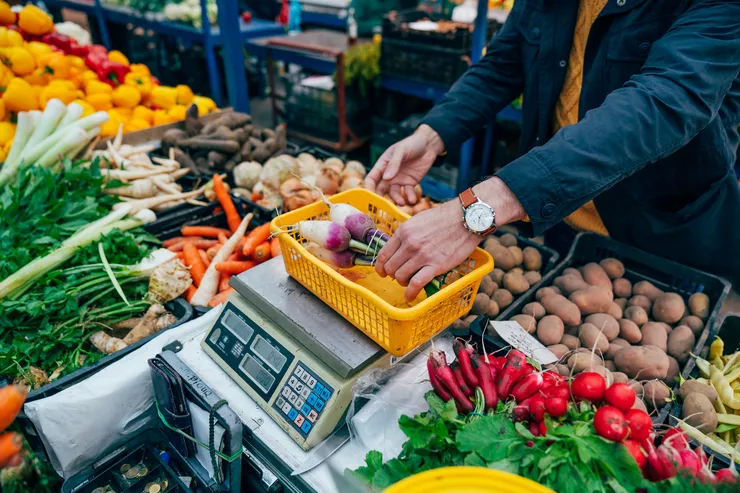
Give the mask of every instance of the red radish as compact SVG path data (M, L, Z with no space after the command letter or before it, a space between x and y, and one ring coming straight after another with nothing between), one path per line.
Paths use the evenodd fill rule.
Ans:
M700 460L697 456L691 449L686 449L678 452L678 464L680 469L684 469L690 472L695 475L699 472L702 467Z
M518 404L533 395L540 390L543 384L543 377L538 373L532 373L522 378L521 378L516 382L511 394Z
M444 352L437 350L432 350L430 356L432 363L433 369L438 379L447 389L453 397L461 412L469 413L473 411L474 407L472 403L462 392L458 386L452 371L447 365L446 358Z
M703 468L707 468L708 466L708 458L705 453L703 447L699 446L701 447L697 447L694 451L699 459L701 464Z
M538 423L536 422L531 422L528 427L531 434L537 437L541 436L540 435L540 428Z
M720 470L716 471L715 476L717 481L723 483L737 483L738 479L735 472L730 468L720 469Z
M528 399L515 406L512 410L511 416L513 421L516 422L528 421L530 418L529 403L532 399Z
M570 389L567 383L562 383L548 389L545 393L548 398L561 398L567 401L571 399L571 394Z
M544 415L546 412L545 399L541 394L536 394L530 398L529 403L529 408L531 419L535 422L539 423L544 419Z
M502 371L500 373L497 389L498 394L502 399L506 399L509 395L514 384L518 379L526 363L526 356L521 352L517 350L511 350L507 356L507 360Z
M466 383L462 375L458 361L456 361L449 365L449 366L452 371L459 388L462 392L464 394L468 397L473 396L474 392Z
M507 358L502 356L503 357L496 357L492 355L489 354L489 361L492 366L499 372L501 372L502 371L507 360Z
M706 467L702 467L697 474L697 478L703 483L708 484L714 483L718 481L714 473L712 473L710 469Z
M525 444L528 448L532 448L534 446L534 442L532 440L528 440Z
M605 396L604 396L607 403L617 408L626 413L631 409L634 404L636 398L636 394L633 388L626 383L614 383L606 389Z
M427 368L430 381L432 387L435 392L443 401L447 402L452 399L452 396L441 383L437 377L432 364L432 360L430 356L427 361Z
M547 426L544 420L539 423L539 428L540 436L546 436L548 431Z
M574 397L578 400L585 400L594 403L600 402L603 398L606 391L606 383L604 379L600 374L593 372L584 372L577 375L573 380L571 387L571 391Z
M519 376L520 380L531 374L536 372L537 371L535 367L528 363L525 363Z
M497 368L490 363L487 364L487 365L491 374L492 379L495 384L496 380L497 382L498 372Z
M631 439L627 439L622 442L626 447L637 463L641 470L643 469L646 463L647 459L645 452L642 449L637 441Z
M684 450L689 447L688 437L685 432L678 428L670 428L664 435L663 440L663 444L671 447L678 451Z
M471 362L471 353L466 349L473 348L463 341L457 339L453 344L453 350L459 362L461 372L464 379L468 386L472 388L479 386L479 382L478 377L472 367Z
M498 396L496 392L496 387L493 379L491 376L491 371L488 365L476 354L472 359L472 367L475 372L479 382L479 386L483 392L486 410L495 409L498 403ZM464 350L463 353L467 354Z
M631 439L639 441L643 440L649 437L652 431L652 421L650 417L646 412L639 409L631 409L625 414L625 418L627 421Z
M545 405L547 413L556 418L563 416L567 413L568 405L568 401L560 397L550 397L545 400Z
M594 428L597 434L603 438L613 441L618 442L622 441L628 434L628 427L623 413L618 409L612 406L606 406L601 407L597 410L594 416Z
M562 376L554 372L547 370L542 373L543 381L543 389L549 388L549 387L557 385L564 381Z
M330 251L314 243L309 243L304 245L307 251L308 251L319 259L336 267L341 268L350 268L357 265L368 266L372 266L374 262L373 255L361 255L348 250L336 252Z
M668 479L676 476L676 468L675 464L679 463L680 459L678 454L675 450L663 446L659 447L657 452L658 458L661 464L664 475L660 480Z

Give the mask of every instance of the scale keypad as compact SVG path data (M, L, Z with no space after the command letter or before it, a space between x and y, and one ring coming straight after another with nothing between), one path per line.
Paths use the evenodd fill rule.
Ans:
M301 362L298 362L281 391L273 406L301 435L308 435L313 427L320 417L321 413L326 407L326 402L332 397L333 389L316 375Z

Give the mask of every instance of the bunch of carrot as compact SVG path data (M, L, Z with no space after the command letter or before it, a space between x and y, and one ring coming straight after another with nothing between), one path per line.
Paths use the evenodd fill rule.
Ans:
M25 400L27 393L27 389L18 385L8 385L0 389L0 433L8 427L12 423L19 412ZM19 434L8 432L0 435L0 469L7 466L16 466L20 464L22 460L20 455L22 447L22 441Z
M216 291L208 303L211 308L226 300L233 290L229 285L230 277L241 273L275 256L280 256L280 247L277 238L271 238L269 223L257 227L248 233L239 237L235 245L229 245L231 253L224 259L216 259L221 250L238 230L243 220L240 216L233 201L220 176L214 175L213 189L227 219L228 229L209 226L185 226L181 228L181 236L166 240L163 245L170 250L177 253L179 257L188 268L193 279L193 284L186 293L186 299L190 302L201 285L212 262L216 262L214 266L218 278Z

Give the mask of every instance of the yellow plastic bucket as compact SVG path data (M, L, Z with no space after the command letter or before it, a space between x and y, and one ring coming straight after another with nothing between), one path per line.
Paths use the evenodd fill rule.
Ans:
M508 473L480 467L459 466L434 469L411 476L387 488L383 493L555 493L554 491L526 478Z

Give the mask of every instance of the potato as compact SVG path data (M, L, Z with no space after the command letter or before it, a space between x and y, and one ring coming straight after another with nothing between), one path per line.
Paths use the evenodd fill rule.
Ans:
M690 296L688 305L691 314L698 317L704 321L709 315L710 311L710 302L709 298L706 294L702 293L695 293Z
M510 233L505 233L507 234L504 234L498 238L501 245L505 246L506 247L517 246L518 241L517 240L516 236Z
M591 370L596 368L602 366L602 361L598 355L597 355L587 351L573 354L568 358L568 367L572 369L576 374L586 370Z
M536 271L528 271L524 273L524 277L530 285L531 286L538 282L542 279L542 277L540 273Z
M497 285L501 286L505 272L500 268L497 267L493 269L493 270L489 275L489 276Z
M601 313L607 311L613 301L613 294L611 290L611 283L609 286L599 285L589 287L575 292L569 296L569 300L575 304L583 314Z
M579 290L587 288L591 286L581 278L575 276L571 274L568 275L556 277L553 283L556 286L563 292L565 296L569 296L573 293Z
M580 270L576 268L570 267L564 269L561 275L563 276L570 275L572 274L581 279L583 279L583 275Z
M646 296L642 295L633 295L628 302L628 306L638 306L644 309L646 313L650 313L652 305L652 303Z
M540 253L536 248L528 246L523 249L523 263L525 267L528 271L539 271L542 267L542 257Z
M616 298L615 297L614 302L623 312L626 310L628 301L626 298Z
M466 324L463 319L458 319L453 322L450 327L453 330L464 330L469 328L469 324Z
M467 325L469 327L471 323L477 319L477 316L475 315L467 315L467 316L463 318L463 320Z
M694 334L697 335L701 333L704 327L703 321L698 317L694 315L684 316L679 322L679 325L685 325L689 326Z
M639 343L642 339L642 333L639 327L635 323L630 320L626 319L622 319L618 321L619 327L619 333L620 337L633 344Z
M616 371L612 371L612 375L615 383L626 383L629 381L629 377L625 374L621 372Z
M521 294L525 292L530 288L529 284L526 280L522 275L517 273L510 272L504 275L503 284L504 288L511 292L513 295L517 295Z
M479 289L479 293L484 293L490 298L494 292L493 287L495 284L489 276L484 276L481 280L480 288Z
M546 314L544 307L538 302L531 302L523 306L522 313L532 316L537 320L542 319Z
M641 344L645 346L655 346L659 348L663 351L667 351L667 334L663 326L655 322L647 322L641 329L643 337L642 338Z
M709 385L693 380L687 380L679 387L678 394L681 400L685 400L691 393L699 393L705 395L712 403L718 400L718 394L714 388Z
M612 288L615 296L622 298L627 298L631 297L632 293L632 287L631 282L627 279L623 278L619 278L612 281Z
M492 318L498 316L500 312L500 310L499 306L496 301L492 300L491 299L488 310L485 314L487 316Z
M623 318L623 310L617 303L613 302L612 303L607 313L617 320Z
M674 357L680 364L684 364L692 351L696 342L695 336L689 327L685 325L682 325L675 328L668 337L667 346L667 351L669 355Z
M705 434L714 432L718 425L718 417L711 401L705 395L695 392L688 395L684 400L682 410L682 417L686 423L698 429Z
M561 295L562 293L560 289L555 286L545 287L541 288L537 291L535 296L537 301L540 302L542 298L548 295Z
M570 375L570 369L567 365L563 364L558 364L554 365L558 372L561 376L566 376L566 377Z
M648 322L648 316L646 311L642 307L638 306L628 306L624 312L624 318L633 322L639 327L643 326L644 324Z
M630 378L653 379L651 378L665 379L669 366L669 359L665 352L656 346L647 345L643 346L636 346L626 347L617 352L613 358L618 370L624 373Z
M507 308L513 301L513 296L508 290L504 289L499 289L494 292L492 297L493 301L495 301L500 309L503 310Z
M642 400L642 399L644 392L642 385L639 381L635 380L628 380L628 385L633 389L635 393L637 398L636 401L644 402ZM644 404L643 402L643 406L644 408Z
M594 348L604 354L608 351L610 344L607 338L600 331L597 327L590 323L585 323L581 325L579 332L579 338L586 349L590 349Z
M610 342L609 348L605 354L604 353L604 358L607 360L613 360L617 352L621 350L624 346L619 345L611 343Z
M501 245L493 244L490 249L486 249L493 257L495 266L505 271L508 271L517 265L516 260L509 249Z
M560 343L565 345L571 350L577 349L581 347L580 340L578 337L572 335L564 334L561 339Z
M661 409L668 402L665 400L670 398L671 392L670 388L664 383L662 381L653 379L643 382L643 401L645 402L649 409Z
M605 368L609 370L613 380L613 372L616 372L616 365L610 360L606 360L604 363Z
M596 366L591 369L592 372L600 374L604 379L606 383L607 387L614 383L613 376L612 378L611 371L605 366Z
M680 370L679 365L676 359L672 356L668 356L669 362L669 368L666 376L663 381L670 387L674 386L676 382L676 378L679 374Z
M508 248L510 252L514 258L515 264L516 266L520 266L522 264L523 260L523 253L521 249L517 246L510 246Z
M548 348L559 360L561 359L570 351L568 347L564 345L560 344L554 344L556 345L551 345L547 346L547 350Z
M510 320L518 323L530 334L534 334L537 329L537 321L531 316L523 314L512 316Z
M610 344L616 345L622 347L631 347L630 343L624 339L618 337L612 341L610 341Z
M560 343L564 335L564 325L561 319L554 315L548 315L541 319L537 325L537 337L543 345L551 345Z
M620 326L616 319L607 314L598 313L587 316L584 321L593 325L602 332L605 337L610 341L613 340L620 335Z
M633 295L642 295L648 298L652 302L656 300L659 296L663 294L663 291L656 287L648 281L641 281L636 283L633 287Z
M483 244L483 248L488 251L490 247L491 248L495 248L495 245L501 245L501 244L498 237L494 235L490 235L492 236L487 237L484 242Z
M594 286L601 285L609 286L610 290L612 285L611 280L603 268L598 263L589 263L582 267L581 271L583 275L583 279L589 284Z
M639 399L635 399L635 401L632 407L632 409L637 409L642 411L648 414L648 410L644 402L641 398L637 398Z
M622 278L625 272L625 268L622 262L614 258L607 258L600 261L599 264L609 277L611 279Z
M471 309L470 313L474 315L481 315L487 312L491 300L486 294L482 293L478 293L475 298Z
M515 273L523 276L524 274L524 270L520 267L514 267L507 272L511 273Z
M665 330L667 335L670 335L673 329L669 324L662 322L654 322L660 324L664 329Z
M548 313L549 314L558 316L566 325L580 325L581 321L581 313L577 306L562 295L549 295L542 298L540 302Z
M667 293L658 297L654 302L652 308L652 316L658 321L673 324L679 321L684 316L685 306L683 298L678 293Z

